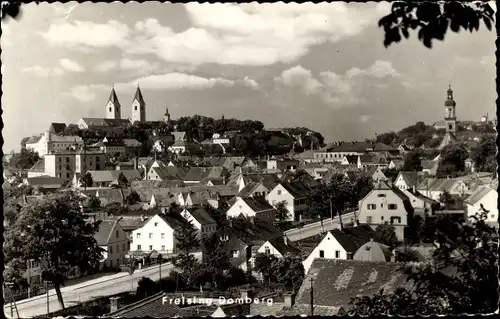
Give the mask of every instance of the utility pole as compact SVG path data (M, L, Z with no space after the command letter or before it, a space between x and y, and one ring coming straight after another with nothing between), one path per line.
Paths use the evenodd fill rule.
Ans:
M310 306L311 316L314 316L314 302L313 285L313 278L310 278Z
M47 311L47 315L51 314L50 313L49 308L49 296L48 281L45 281L46 295Z

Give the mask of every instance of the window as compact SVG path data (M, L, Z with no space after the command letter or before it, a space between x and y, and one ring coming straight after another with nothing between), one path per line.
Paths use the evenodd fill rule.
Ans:
M151 245L149 245L149 250L152 251L153 250L153 246Z
M320 258L324 258L324 251L322 250L319 251L319 256Z
M116 253L118 253L120 249L118 248L120 248L119 245L116 245Z
M490 218L493 219L495 219L495 214L491 214Z
M399 217L393 216L392 218L391 216L390 223L393 224L401 224L401 217Z
M153 237L153 233L149 233L149 239L152 239Z
M156 222L155 221L154 226L157 226L159 224Z
M69 178L70 177L68 172L67 174L66 172L66 178Z
M110 254L114 253L113 252L113 247L111 246L109 246L109 250L108 248Z
M372 216L367 216L367 223L372 223Z
M239 255L239 251L237 250L232 250L232 254L233 258L237 258Z
M137 105L135 105L134 108L135 111L137 111Z
M280 191L279 189L277 192L278 195L281 195L282 193L281 189Z
M397 209L397 205L395 204L388 204L388 209L391 210L396 210Z
M375 210L376 208L376 204L368 204L367 207L368 210Z
M381 216L381 221L383 221L384 220L384 216Z
M162 245L161 248L162 251L165 251L165 245Z
M227 237L229 236L225 234L220 237L221 241L226 241L230 238Z
M265 254L270 254L270 248L266 246L265 249Z
M137 233L136 236L137 239L140 239L141 237L141 233Z
M126 246L125 243L123 243L122 248L123 252L124 251L126 250Z
M69 159L70 161L69 157L66 157L66 162L69 163Z
M165 233L161 233L161 239L165 239Z
M377 197L386 197L386 194L378 194Z
M112 109L113 108L109 107L109 112L112 112Z
M110 260L110 267L113 267L113 260Z
M119 232L117 229L115 233L116 238L119 238Z
M335 253L335 258L338 258L336 259L340 258L340 251L336 250Z
M62 160L62 158L61 157L58 158L59 160L60 163Z

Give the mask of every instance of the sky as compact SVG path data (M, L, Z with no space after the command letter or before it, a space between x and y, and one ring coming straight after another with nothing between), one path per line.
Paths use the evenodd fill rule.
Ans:
M22 15L19 20L8 19L1 22L3 93L2 97L4 153L18 149L21 138L47 131L51 122L76 123L81 117L104 117L106 104L113 84L122 107L122 118L130 118L134 93L139 83L146 103L146 120L161 120L167 106L173 119L198 114L203 116L259 120L268 128L302 126L320 132L328 142L340 140L359 140L392 130L398 130L419 121L431 124L443 118L446 92L451 81L459 120L479 120L486 112L493 118L495 111L495 30L489 31L481 24L479 32L448 33L444 42L434 41L432 50L424 47L413 32L408 39L387 48L383 46L384 31L378 25L378 20L390 12L390 3L257 4L224 4L114 3L69 2L64 4L22 4Z

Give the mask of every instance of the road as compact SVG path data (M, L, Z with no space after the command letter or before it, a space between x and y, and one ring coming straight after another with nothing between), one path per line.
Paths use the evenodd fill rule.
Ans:
M147 277L153 280L159 280L159 266L137 270L132 276L125 272L95 279L75 285L61 288L65 307L75 306L79 303L88 301L105 296L110 296L129 291L136 290L138 280L143 277ZM10 304L4 305L4 312L7 318L24 318L47 314L47 294L28 299L17 301L16 303L19 314L18 316L15 309L13 311L14 316L11 317L11 309ZM49 290L49 311L53 312L61 309L54 290ZM162 278L164 278L169 274L173 267L170 263L164 263L161 268Z
M323 220L323 225L322 227L321 222L317 222L303 226L304 227L289 230L285 232L286 237L292 242L297 241L320 234L323 230L327 231L339 228L340 222L339 217L334 217L333 219L329 219ZM344 223L349 223L354 216L355 212L350 212L342 215L342 219Z

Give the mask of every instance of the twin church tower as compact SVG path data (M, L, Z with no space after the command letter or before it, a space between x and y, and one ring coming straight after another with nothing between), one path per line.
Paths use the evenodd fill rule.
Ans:
M138 84L136 91L132 104L132 111L131 116L129 119L131 123L140 122L146 122L146 105L140 88ZM121 119L121 105L119 101L116 92L113 86L106 108L106 119L113 119L117 120ZM167 107L164 117L165 122L170 122L170 115Z

